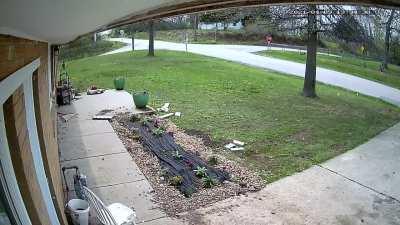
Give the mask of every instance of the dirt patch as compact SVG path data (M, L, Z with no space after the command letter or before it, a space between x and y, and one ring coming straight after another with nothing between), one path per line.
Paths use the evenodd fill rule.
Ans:
M335 152L343 152L345 151L345 147L347 147L342 143L338 143L330 145L330 147L332 150L333 148Z
M193 129L187 129L183 131L190 136L193 136L201 139L204 145L211 148L220 146L223 144L222 142L213 140L210 135L207 134L201 131Z
M307 144L311 143L312 139L311 131L307 129L303 129L305 130L300 130L300 131L291 136L291 139L301 143Z
M236 162L228 159L220 154L216 153L212 148L205 145L202 138L189 135L169 121L168 125L167 132L173 132L175 141L187 151L194 153L207 162L211 157L216 158L217 164L213 167L227 171L230 175L231 179L211 188L201 188L190 197L186 197L177 189L169 184L164 178L158 158L140 144L137 134L133 133L123 126L123 122L130 115L122 114L116 116L111 123L114 129L141 170L150 182L155 192L155 196L153 200L170 216L177 216L177 214L197 209L201 207L207 206L213 203L230 197L260 190L264 185L263 180L254 172L240 165Z

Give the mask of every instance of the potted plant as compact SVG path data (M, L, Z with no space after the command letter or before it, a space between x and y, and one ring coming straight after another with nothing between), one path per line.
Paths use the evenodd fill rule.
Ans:
M125 85L125 78L123 77L118 77L114 78L114 86L116 90L123 90Z
M132 92L132 96L134 101L135 106L138 108L145 108L147 105L149 101L149 93L146 91L141 91L135 92L136 91Z

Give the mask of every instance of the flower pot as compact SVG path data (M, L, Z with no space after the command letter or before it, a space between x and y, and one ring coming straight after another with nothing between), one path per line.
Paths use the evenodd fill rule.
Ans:
M125 82L125 78L123 77L116 77L118 78L114 78L114 85L116 90L123 90L124 88Z
M141 91L139 92L133 92L132 95L135 105L138 108L145 108L149 101L149 93L146 91Z

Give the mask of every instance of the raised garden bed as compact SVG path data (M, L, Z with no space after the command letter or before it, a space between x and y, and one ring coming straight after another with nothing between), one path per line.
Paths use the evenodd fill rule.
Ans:
M172 123L166 120L155 120L148 117L132 119L131 115L125 114L121 114L116 116L112 122L113 127L137 164L150 182L156 193L154 201L158 203L168 214L173 216L183 212L205 206L232 196L243 194L249 191L256 191L264 186L262 179L253 172L235 162L224 157L224 154L219 154L224 150L218 149L212 149L203 144L202 139L195 136L191 136L179 129Z

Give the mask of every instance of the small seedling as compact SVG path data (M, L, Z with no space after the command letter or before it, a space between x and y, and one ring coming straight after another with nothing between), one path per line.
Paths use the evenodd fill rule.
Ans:
M175 151L173 155L175 159L179 159L178 160L182 159L182 156L178 150L176 151Z
M163 167L160 171L160 176L165 177L169 175L169 173L168 169L164 168Z
M146 116L147 117L144 117L141 119L141 123L145 126L147 126L151 120L150 118Z
M202 178L202 177L206 177L207 175L207 168L205 167L197 166L197 167L194 171L196 176Z
M213 166L217 165L218 163L218 158L215 156L210 156L208 159L208 163Z
M213 178L207 175L208 176L206 176L202 178L203 184L204 187L206 188L210 188L216 185L217 184L217 180L216 180Z
M169 181L172 186L177 186L181 185L183 181L183 177L181 176L174 176L170 178Z
M157 128L153 130L152 131L153 134L157 136L162 136L160 135L164 134L165 130L163 127L158 127L160 128Z

